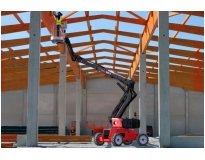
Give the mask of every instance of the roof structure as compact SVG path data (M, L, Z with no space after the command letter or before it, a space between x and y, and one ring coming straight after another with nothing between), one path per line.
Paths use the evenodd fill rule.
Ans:
M147 83L158 84L158 11L141 12L143 11L115 11L111 12L77 11L63 11L63 21L67 21L68 27L66 33L70 40L75 52L83 57L99 64L110 70L115 72L125 77L135 78L135 82L139 80L139 38L142 37L142 50L146 57L146 79ZM170 62L170 86L182 87L186 90L204 92L204 11L169 11L169 40L170 44L169 48ZM28 69L29 47L29 32L30 12L20 11L1 11L1 18L2 19L1 32L1 90L6 91L26 89L28 85ZM59 83L59 63L60 53L64 50L62 44L54 44L50 42L51 25L55 20L50 11L42 11L40 61L40 85L56 84ZM107 76L91 68L72 61L67 55L67 82L74 81L81 76L81 85L85 88L86 80L101 78L107 78Z

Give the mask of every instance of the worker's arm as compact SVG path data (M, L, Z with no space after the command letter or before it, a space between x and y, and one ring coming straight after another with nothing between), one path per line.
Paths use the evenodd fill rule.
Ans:
M55 17L58 18L58 15L54 12L52 12Z

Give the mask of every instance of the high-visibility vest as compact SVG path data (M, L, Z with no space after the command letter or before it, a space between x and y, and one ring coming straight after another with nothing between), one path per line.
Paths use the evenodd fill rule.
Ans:
M56 18L56 25L61 25L62 16L60 16L60 19Z

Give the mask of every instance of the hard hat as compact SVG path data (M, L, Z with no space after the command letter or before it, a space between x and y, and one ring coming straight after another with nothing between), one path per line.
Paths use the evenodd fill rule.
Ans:
M60 12L56 13L59 14L62 16L62 13Z

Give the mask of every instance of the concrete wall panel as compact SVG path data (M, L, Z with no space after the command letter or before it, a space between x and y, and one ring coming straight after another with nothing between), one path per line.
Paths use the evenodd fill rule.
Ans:
M204 132L204 115L200 116L189 116L189 133L191 134L195 133Z
M154 94L154 85L152 84L147 83L146 86L146 93L149 94Z
M122 97L122 94L113 94L107 93L109 94L87 94L87 114L94 114L92 115L99 114L111 114L111 113L116 106L119 102L121 97Z
M21 114L14 114L10 113L12 114L1 114L1 126L22 126L23 124L23 115Z
M176 136L180 135L185 134L185 116L173 115L171 115L170 118L170 126L171 136Z
M194 95L196 94L190 94L190 92L188 97L189 109L189 114L192 115L200 115L198 116L204 115L204 95L198 94Z
M2 116L4 114L23 114L23 90L21 91L17 91L3 92L1 95L1 112Z
M87 116L87 120L103 120L107 121L110 115L114 108L118 103L123 94L123 92L117 85L113 79L98 79L96 80L90 80L86 82L87 86L87 110L86 112ZM1 97L1 125L23 125L23 107L25 104L23 97L23 89L18 91L6 92L2 92ZM53 100L58 97L57 92L58 94L58 84L55 93L55 89L54 85L40 86L39 109L39 125L57 125L58 123L56 103L57 105L57 99ZM182 88L174 87L170 87L171 119L171 136L185 134L185 92ZM198 92L188 91L188 102L189 114L188 118L189 129L189 133L195 133L204 131L204 93ZM66 125L69 129L70 125L70 121L75 120L76 104L76 82L70 82L66 84L66 90L67 94L66 101ZM154 102L154 96L157 97L154 93L154 84L147 84L146 87L147 94L145 103L147 108L147 124L152 125L154 130L158 129L154 125L154 104L157 105L158 98L156 98ZM131 110L130 112L131 118L136 111L139 118L139 84L137 81L135 85L135 90L138 95L130 105ZM156 94L158 89L156 85Z
M204 136L175 136L171 137L171 147L174 148L204 148Z
M55 117L52 113L51 115L47 114L40 114L39 117L39 126L56 126L56 124L54 123L54 119Z
M99 79L97 80L90 80L86 82L87 87L87 91L88 95L90 93L113 93L111 94L115 93L113 94L118 93L123 93L123 92L116 83L115 80L111 79Z
M70 82L66 84L66 96L67 94L66 99L66 114L75 115L76 111L76 82Z
M76 94L74 93L67 93L66 102L66 114L75 114L76 112Z
M45 86L41 86L39 90L39 115L44 114L53 114L54 112L55 100L54 89L54 85L47 85Z
M183 94L170 94L170 114L173 115L185 115L185 93Z
M145 100L146 108L147 115L154 115L154 94L151 94L147 93L146 96Z

